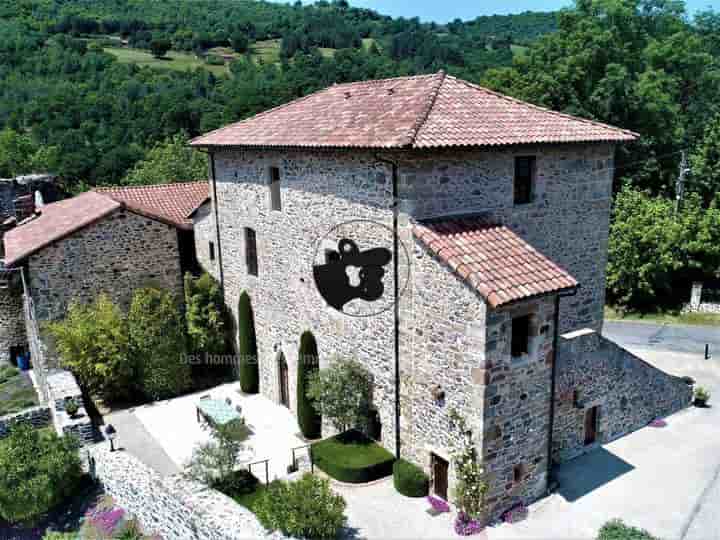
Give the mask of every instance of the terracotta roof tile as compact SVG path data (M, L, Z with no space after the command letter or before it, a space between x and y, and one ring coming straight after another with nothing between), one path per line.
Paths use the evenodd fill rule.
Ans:
M61 239L91 224L122 207L119 202L95 192L87 192L72 198L49 204L41 207L39 215L7 232L3 239L5 247L5 262L6 266L12 266L34 253L56 241Z
M441 260L446 263L479 292L491 306L496 307L515 301L576 287L578 283L571 275L506 227L488 224L477 218L435 220L419 224L413 227L414 236ZM464 261L459 267L456 263L457 259Z
M575 142L617 142L633 140L639 136L633 132L542 108L517 100L445 74L441 72L434 74L336 85L191 140L191 145L203 147L226 146L303 147L425 148Z
M124 204L127 208L131 210L180 228L191 229L193 224L189 216L209 198L209 185L207 181L193 182L154 185L104 188L97 188L96 191Z

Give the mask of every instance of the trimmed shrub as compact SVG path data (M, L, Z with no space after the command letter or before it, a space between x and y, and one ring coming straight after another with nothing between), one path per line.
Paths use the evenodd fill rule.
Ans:
M12 428L8 437L0 442L0 517L12 522L35 519L75 493L79 488L82 475L81 463L76 439L72 437L59 437L54 433L40 432L25 424L18 424Z
M376 480L391 475L393 471L394 456L388 451L358 431L351 430L311 445L314 464L319 468L332 477L343 482L352 483L364 483Z
M299 538L332 538L337 536L340 530L346 523L345 509L347 505L342 497L331 490L329 481L306 473L300 480L293 482L274 481L264 490L255 504L255 513L262 524L269 530L280 530L286 535Z
M622 520L614 519L604 524L598 534L598 540L657 540L650 533L644 530L629 526L624 524Z
M239 374L241 390L247 394L254 394L258 393L259 387L259 377L257 348L254 321L254 317L250 298L244 290L240 297L238 307L238 343L239 365Z
M393 466L393 481L395 489L401 494L410 497L423 497L427 495L429 491L429 478L420 467L403 459L398 459Z
M191 387L191 374L186 352L186 339L182 311L173 295L163 290L155 288L143 288L135 291L128 315L128 324L131 355L138 369L138 383L143 394L151 399L158 400L176 396Z
M216 480L211 487L231 497L236 497L254 492L257 488L259 484L259 480L249 471L245 469L240 469L233 472L223 478Z
M298 422L302 433L305 438L312 439L318 439L321 435L321 418L316 409L312 400L307 396L308 378L310 375L318 370L319 364L317 344L312 332L306 331L301 336L298 361L297 380L297 408Z

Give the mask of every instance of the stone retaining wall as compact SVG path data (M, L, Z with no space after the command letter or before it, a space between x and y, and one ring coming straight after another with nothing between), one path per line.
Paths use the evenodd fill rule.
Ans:
M692 388L681 379L660 370L593 331L586 329L562 335L559 340L558 348L554 427L553 432L553 462L562 462L590 451L601 445L645 426L654 419L664 417L676 412L689 405L692 398ZM593 443L585 444L585 415L589 408L598 406L597 438Z
M7 436L11 427L19 423L27 423L36 428L43 428L51 425L52 416L50 407L42 405L23 410L17 413L12 414L0 417L0 439Z
M164 478L129 454L123 451L110 452L107 445L96 445L88 449L88 454L94 461L89 470L103 486L106 493L114 498L117 504L135 516L146 532L160 534L164 540L236 540L254 538L283 539L282 535L266 531L250 511L223 494L177 475Z

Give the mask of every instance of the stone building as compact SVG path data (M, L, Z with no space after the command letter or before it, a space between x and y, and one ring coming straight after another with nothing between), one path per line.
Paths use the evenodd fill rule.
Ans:
M652 367L597 336L603 322L606 259L615 145L636 139L635 133L533 106L441 73L430 75L337 85L197 138L190 143L209 152L212 200L193 214L199 262L219 279L235 318L240 292L247 291L253 303L260 365L260 392L294 410L299 337L310 329L317 339L322 368L335 355L356 358L365 364L373 376L373 397L379 428L374 434L386 448L424 467L431 475L434 493L448 498L455 479L451 457L459 442L457 415L465 419L488 476L487 513L490 518L519 502L529 502L546 493L551 462L571 457L687 405L691 392L683 382ZM361 250L384 249L391 254L379 289L348 274L354 293L383 292L369 301L355 298L336 310L313 279L319 267L330 266L356 247Z
M27 348L22 298L23 288L21 277L38 321L56 320L63 317L72 301L91 302L101 293L106 293L123 307L128 307L134 289L151 284L162 286L183 298L183 271L197 271L190 213L208 198L207 182L107 189L89 192L39 208L34 215L6 233L4 239L5 251L4 268L7 275L13 277L13 286L0 290L0 304L10 306L0 317L0 359L9 357L13 347ZM53 363L53 358L47 358L49 368Z

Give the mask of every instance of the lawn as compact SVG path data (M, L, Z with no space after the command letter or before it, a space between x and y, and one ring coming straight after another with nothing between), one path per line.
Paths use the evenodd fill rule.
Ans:
M352 430L318 442L312 445L313 460L316 466L335 479L350 483L363 483L368 482L391 475L394 456L387 450L358 432Z
M217 75L227 74L229 72L227 65L211 65L207 64L201 59L191 54L182 53L170 50L165 58L157 58L148 52L143 50L130 48L125 48L105 47L104 51L115 56L120 63L133 63L141 66L145 66L160 69L183 71L190 69L202 68L212 72Z
M281 39L272 39L270 40L264 40L256 41L252 46L252 56L256 61L260 59L267 64L279 62Z
M681 313L677 310L671 311L645 312L622 311L607 305L605 308L605 318L608 320L621 320L652 323L684 324L689 325L720 326L720 314L698 313Z
M28 375L11 366L2 366L0 369L0 416L17 412L24 409L38 405L38 401L36 392Z
M256 505L262 493L266 490L266 486L263 484L259 484L254 491L250 493L239 495L234 496L233 499L238 503L243 506L247 508L254 513L256 512Z

